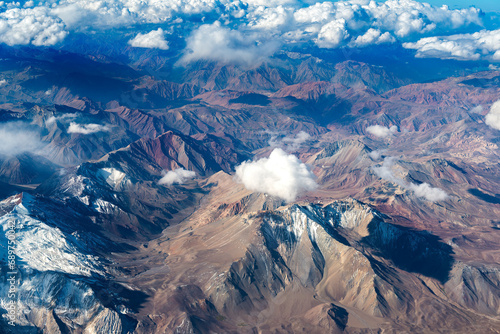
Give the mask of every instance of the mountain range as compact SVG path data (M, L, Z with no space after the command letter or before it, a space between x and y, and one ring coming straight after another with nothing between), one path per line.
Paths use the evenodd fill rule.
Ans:
M332 52L284 51L254 66L202 59L179 68L178 59L147 52L137 56L132 48L122 51L128 57L113 57L113 49L106 52L24 47L9 47L1 46L0 129L0 260L2 272L8 272L7 230L14 221L16 228L18 284L16 326L10 326L7 310L9 284L3 275L0 284L0 333L469 333L500 333L500 172L497 130L488 125L487 116L500 95L500 71L451 60L417 59L406 65L404 54L390 66L390 56L353 54L351 60Z

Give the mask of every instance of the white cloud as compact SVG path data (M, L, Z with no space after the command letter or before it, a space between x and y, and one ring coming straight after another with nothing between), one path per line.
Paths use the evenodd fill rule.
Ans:
M118 0L110 0L106 1L96 0L60 0L54 1L55 5L52 5L52 13L60 17L66 25L76 30L80 29L84 30L89 27L106 29L110 27L119 27L143 24L152 24L169 23L179 18L203 14L220 14L221 12L233 10L240 7L247 7L241 2L237 2L230 0Z
M350 36L346 28L346 21L343 19L338 19L330 22L321 27L317 38L314 42L321 48L336 48L341 45L346 38Z
M1 79L0 82L0 87L7 85L7 83L8 83L6 79Z
M307 23L324 22L333 17L334 7L334 2L323 2L321 3L316 3L313 5L298 10L294 13L294 17L297 22L302 23Z
M374 160L379 160L382 156L385 151L386 150L374 150L370 152L369 151L368 156Z
M171 19L176 11L182 12L180 1L173 1L147 0L143 1L127 0L123 1L115 0L104 1L94 0L60 0L52 9L52 13L62 19L67 26L77 30L85 30L89 27L96 28L103 28L126 26L134 24L163 23Z
M370 45L375 45L387 43L395 43L395 38L388 32L382 33L377 29L371 28L363 35L358 36L353 42L353 46L362 47Z
M374 125L366 128L366 131L375 136L378 137L384 138L385 137L391 136L397 132L398 131L398 127L394 125L389 128L384 126L378 125Z
M253 11L250 15L250 21L248 24L251 28L257 29L274 30L285 25L291 17L292 10L280 6L273 8L269 8L262 6L260 6Z
M43 144L40 138L40 134L29 127L27 124L19 122L0 123L0 154L9 155L16 155L25 152L35 152L41 148Z
M291 5L296 4L299 2L296 0L244 0L240 1L251 6L262 6L273 7L285 5Z
M295 25L301 27L303 32L309 30L318 33L315 41L318 46L324 48L336 48L343 45L343 39L350 39L350 45L361 47L369 45L396 42L395 35L399 40L404 41L416 35L426 35L449 32L456 29L465 28L472 25L481 26L480 10L474 8L451 10L447 6L435 7L412 0L388 0L384 2L366 1L343 1L316 3L310 6L299 9L294 12ZM287 34L295 37L301 34L293 26L294 31Z
M78 115L75 113L68 113L70 114L65 114L57 116L51 116L45 120L45 124L46 126L50 126L56 122L57 121L61 121L63 122L69 120L75 119Z
M90 134L100 132L106 132L110 131L110 127L97 124L78 124L74 122L71 122L69 127L68 128L67 132L69 133L86 134Z
M293 201L302 193L313 190L317 188L314 175L305 164L300 161L296 156L288 154L280 148L275 148L268 158L264 158L251 162L245 162L236 167L236 178L243 183L247 189L279 197L289 202Z
M395 159L394 157L386 157L383 162L382 166L372 167L373 172L378 176L383 179L399 185L402 186L405 182L401 179L396 177L393 172L392 169Z
M51 13L61 19L67 27L71 28L76 26L77 24L81 23L87 14L86 12L78 3L68 4L61 2L59 5L52 8ZM91 23L90 20L87 20L88 23Z
M393 31L397 37L406 37L413 34L422 34L434 31L445 31L451 29L455 29L472 24L481 25L480 10L473 7L459 10L450 10L447 6L437 7L430 6L429 4L411 0L390 0L376 4L373 0L367 5L362 6L375 20L373 25L388 31Z
M335 3L335 7L334 18L337 20L345 20L349 29L354 30L359 30L364 28L370 24L366 21L367 15L366 9L359 5L344 1L339 1Z
M160 28L157 29L145 34L140 33L135 37L128 42L131 46L141 48L154 48L158 49L165 50L169 49L168 43L165 39L165 32Z
M65 29L63 23L59 18L51 16L48 9L44 7L37 7L33 8L12 8L0 13L0 42L11 46L18 45L26 45L31 44L37 46L50 46L62 41L68 33Z
M403 45L405 48L418 50L415 56L425 58L458 59L459 60L474 60L485 59L495 61L500 61L500 29L491 31L487 30L483 30L472 34L460 34L447 36L423 38L413 43L404 43Z
M297 150L303 143L310 139L311 136L307 133L303 131L301 131L295 136L287 136L282 139L284 143L289 145L289 149L293 151Z
M485 117L485 123L492 128L498 130L500 130L500 100L499 100L492 104L489 112Z
M20 3L6 3L7 10L0 14L0 41L12 45L24 44L43 45L53 45L63 40L69 31L89 32L93 30L157 24L162 24L162 28L138 35L130 41L131 46L151 48L168 49L168 44L163 35L165 27L183 22L183 31L179 31L180 36L187 36L187 48L181 63L202 59L253 64L264 59L276 51L279 46L291 42L301 42L314 41L320 48L338 48L346 45L359 47L412 39L418 35L435 35L439 33L447 34L456 29L464 29L471 25L481 26L480 11L474 8L451 10L447 6L435 7L412 0L389 0L382 2L363 0L324 2L289 0L242 0L238 1L228 0L53 0L39 3L33 8L22 7ZM491 59L500 59L500 52L491 54ZM226 23L225 28L217 21L211 24L215 18ZM208 24L199 26L200 19Z
M88 32L98 29L140 27L144 25L161 24L163 27L146 34L140 34L130 41L132 46L165 49L169 46L162 35L162 30L182 22L184 31L178 31L180 36L188 36L187 41L189 52L184 55L183 62L204 59L250 63L257 62L275 52L279 45L288 43L314 41L320 48L336 48L348 45L361 47L376 44L413 40L416 36L447 35L458 29L462 31L470 26L481 26L481 12L475 8L452 10L445 6L436 7L414 0L389 0L382 2L363 0L324 2L289 0L121 0L53 0L37 3L37 7L23 6L19 3L3 4L7 8L0 16L0 41L12 45L24 44L43 45L53 45L63 40L69 31ZM490 56L495 59L500 59L500 53ZM225 22L226 27L222 27L219 22L214 20ZM200 19L207 24L200 25Z
M172 171L172 170L165 173L163 177L159 180L158 184L163 185L181 184L186 182L188 180L193 178L197 175L194 171L190 171L183 168L179 168Z
M186 54L181 58L181 63L186 63L202 59L230 62L244 63L249 64L257 62L266 58L276 51L277 45L272 42L259 42L256 34L249 34L245 35L238 30L234 30L221 26L221 22L217 21L215 23L203 25L196 29L187 40Z
M302 144L312 137L305 131L301 131L295 135L288 135L279 139L280 134L277 132L266 132L272 135L268 143L272 147L278 147L290 152L295 151L300 148Z
M435 188L430 186L428 183L424 183L417 185L413 183L408 184L408 188L414 192L417 197L425 198L427 200L433 202L445 200L449 197L448 196L446 192L439 188Z
M395 157L386 157L383 162L381 166L372 167L372 171L378 176L383 179L396 184L400 186L405 189L413 191L416 196L427 200L432 202L445 200L449 197L446 192L439 188L432 187L427 183L423 183L418 185L404 180L398 177L393 173L392 168L394 165Z

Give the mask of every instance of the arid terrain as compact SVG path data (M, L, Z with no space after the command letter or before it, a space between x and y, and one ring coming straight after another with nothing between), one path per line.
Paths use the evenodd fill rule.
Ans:
M283 50L255 64L200 59L178 67L179 57L150 52L137 53L132 46L122 51L128 58L115 57L116 50L96 47L83 52L76 38L71 50L0 47L0 124L0 265L0 333L138 333L479 333L500 333L500 174L499 131L487 120L500 96L500 72L497 68L446 59L438 67L433 59L418 58L414 64L389 57L370 63L366 50L353 54ZM8 229L15 224L17 288L15 296L16 318L9 318L9 272Z

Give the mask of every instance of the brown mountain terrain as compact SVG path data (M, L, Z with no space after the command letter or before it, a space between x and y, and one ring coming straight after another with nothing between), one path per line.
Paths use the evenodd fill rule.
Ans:
M330 64L312 56L291 53L253 68L208 62L193 63L165 81L126 66L90 62L88 73L75 73L67 63L59 69L41 62L26 68L25 61L16 60L17 68L6 72L10 81L2 88L1 123L20 122L40 136L40 150L2 157L0 171L2 194L0 223L5 231L10 220L18 222L19 259L24 282L20 287L18 306L23 312L17 323L25 332L72 333L410 333L500 333L500 214L498 132L485 124L485 115L500 95L497 70L423 83L409 82L377 66L353 61ZM317 188L290 201L246 188L235 175L235 167L246 161L266 157L278 147L300 159L314 174ZM159 184L164 174L180 168L195 172L195 176L181 183ZM138 59L136 68L151 64L165 71L163 59ZM381 136L366 129L373 125L396 127ZM8 254L3 246L0 253L3 271ZM9 329L1 318L0 331ZM36 297L31 286L41 286ZM0 292L9 291L2 282Z

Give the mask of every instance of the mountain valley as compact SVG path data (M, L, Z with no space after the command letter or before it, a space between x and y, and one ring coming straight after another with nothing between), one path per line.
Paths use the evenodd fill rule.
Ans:
M451 59L435 73L433 60L417 58L419 68L430 68L417 75L401 62L389 67L390 57L371 63L328 52L282 51L254 66L202 59L179 67L179 57L160 52L138 56L132 48L124 50L122 58L112 58L112 48L99 55L68 50L1 47L0 67L0 135L0 265L3 274L9 272L8 232L15 224L18 282L15 326L9 326L8 308L9 282L4 274L0 282L0 333L445 333L500 333L500 175L498 129L491 128L488 114L500 97L500 70L484 67L463 69L468 65Z

